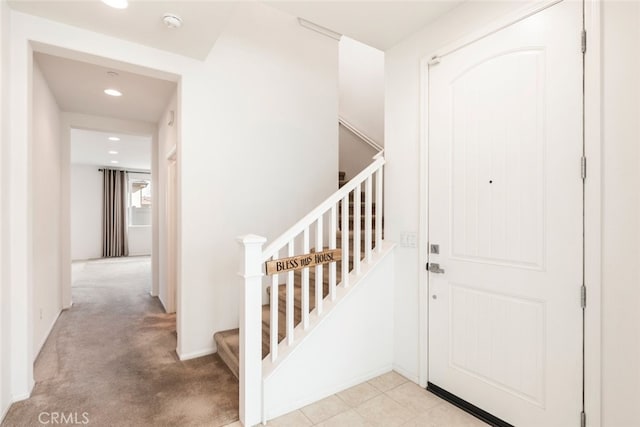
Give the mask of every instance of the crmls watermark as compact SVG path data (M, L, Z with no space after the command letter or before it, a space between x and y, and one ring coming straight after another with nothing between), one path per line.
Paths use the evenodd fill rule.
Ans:
M77 413L79 412L41 412L38 416L38 420L41 424L46 425L85 425L89 424L89 413L87 412Z

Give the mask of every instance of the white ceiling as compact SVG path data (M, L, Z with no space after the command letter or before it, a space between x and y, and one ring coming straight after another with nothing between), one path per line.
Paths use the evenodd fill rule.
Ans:
M204 60L240 2L209 0L194 1L190 0L130 0L129 8L121 10L111 8L96 0L56 1L9 0L10 6L16 10L149 46ZM387 49L462 2L462 0L434 0L412 1L399 0L383 1L345 1L325 0L269 1L265 3L292 15L301 17L320 25L382 50ZM167 29L161 20L165 12L177 13L183 20L183 26L178 29Z
M46 0L10 0L9 4L13 9L52 20L145 45L199 59L204 59L222 31L236 7L238 2L218 1L202 1L130 0L128 9L114 9L97 0L76 0L68 1ZM185 24L179 29L168 29L162 21L163 15L169 12L179 15Z
M151 136L135 136L78 129L71 129L71 163L137 170L150 170L151 164ZM111 136L120 137L120 141L114 142L107 139ZM117 151L119 154L109 154L109 151ZM117 164L110 163L113 160L118 160Z
M268 1L270 5L295 16L301 17L312 22L359 41L382 50L386 50L420 29L462 2L461 0L439 0L405 1L401 0L385 1L337 1L333 0L317 1Z
M45 54L41 53L35 53L34 58L41 70L61 110L67 112L74 112L115 118L156 123L162 114L176 88L175 83L119 70ZM102 91L107 88L113 88L122 92L124 96L118 97L107 96ZM108 71L115 71L119 74L115 78L107 75Z

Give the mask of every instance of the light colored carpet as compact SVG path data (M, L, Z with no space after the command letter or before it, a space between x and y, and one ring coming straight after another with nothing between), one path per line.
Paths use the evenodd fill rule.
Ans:
M73 307L61 314L35 365L36 384L31 399L13 404L2 426L42 426L38 419L40 412L75 414L81 423L85 412L91 426L223 426L238 420L238 383L217 354L185 362L178 361L176 354L175 315L166 315L158 299L149 296L150 282L150 259L145 257L91 261L73 264Z

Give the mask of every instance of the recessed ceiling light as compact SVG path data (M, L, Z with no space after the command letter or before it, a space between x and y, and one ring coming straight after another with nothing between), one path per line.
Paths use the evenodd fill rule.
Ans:
M162 19L165 24L168 28L177 28L181 27L182 23L182 19L177 15L172 13L165 13Z
M117 164L120 163L116 160L111 160L110 162L113 164Z
M105 94L116 97L122 96L122 93L119 91L115 89L112 89L108 88L110 89L105 89L104 92Z
M113 136L108 138L110 141L120 141L120 138L118 137Z
M128 7L128 1L126 0L102 0L103 3L111 7L118 9L124 9Z
M110 153L108 154L114 155L118 154L118 151L112 150L111 150L107 152Z

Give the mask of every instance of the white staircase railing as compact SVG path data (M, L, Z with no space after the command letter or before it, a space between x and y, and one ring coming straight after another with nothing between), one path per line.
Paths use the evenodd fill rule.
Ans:
M340 116L339 119L339 124L343 126L361 140L367 144L371 147L379 152L382 152L384 148L377 142L372 138L367 135L361 131L344 118Z
M263 249L266 238L253 235L244 236L238 239L245 249L240 275L245 278L240 301L240 355L239 359L240 419L245 426L254 425L262 421L263 386L262 359L262 287L263 267L267 261L309 253L312 249L317 252L327 249L337 249L337 237L340 232L342 256L339 284L337 262L331 262L328 266L328 299L336 300L336 286L348 287L350 274L360 274L362 262L370 262L374 250L381 253L382 247L383 166L386 161L380 151L371 164L312 211ZM272 362L278 362L278 349L280 345L293 346L296 341L295 333L294 271L273 275L271 279L269 353ZM309 328L310 302L310 268L304 268L301 272L301 325L303 332ZM323 266L318 264L315 268L315 309L318 316L322 318L324 294ZM282 275L286 288L285 311L285 341L279 343L279 288ZM363 228L365 233L363 251L361 245ZM364 217L362 213L362 198L364 193ZM341 215L339 227L337 215ZM350 199L354 202L350 209Z

